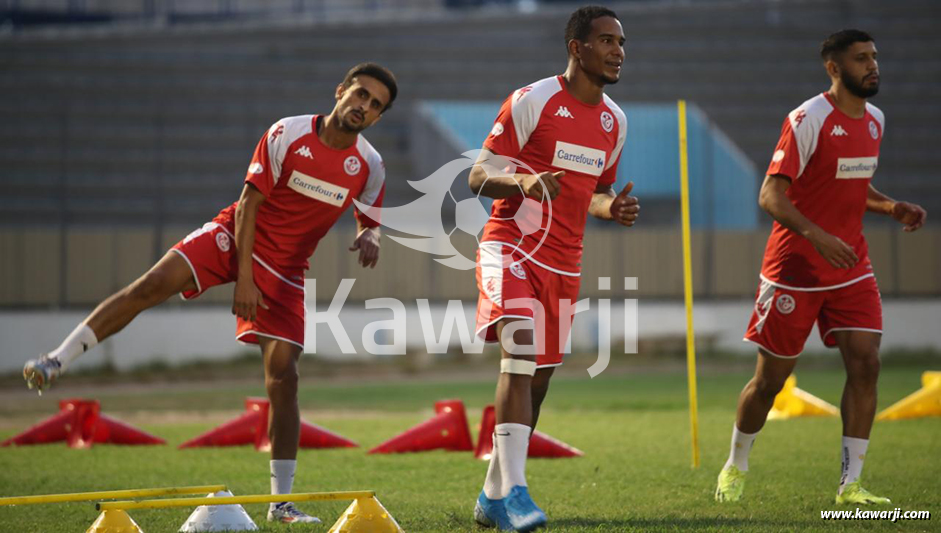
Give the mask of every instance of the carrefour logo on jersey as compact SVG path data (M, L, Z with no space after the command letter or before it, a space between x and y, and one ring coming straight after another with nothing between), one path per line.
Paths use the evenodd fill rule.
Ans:
M848 179L871 178L874 174L878 165L878 157L860 157L858 158L839 158L837 164L837 168L836 179Z
M312 199L324 202L341 208L349 194L349 189L309 176L295 170L291 175L288 182L288 187L297 192Z
M552 164L555 167L574 171L595 176L600 176L604 170L605 162L605 154L603 151L560 141L556 142Z

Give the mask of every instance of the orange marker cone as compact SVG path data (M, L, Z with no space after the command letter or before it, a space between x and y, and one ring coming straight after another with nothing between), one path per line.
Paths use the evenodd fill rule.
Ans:
M473 447L463 402L459 400L446 400L435 403L436 416L383 443L369 451L370 454L379 453L398 453L428 451L438 449L443 449L451 451L472 451Z
M60 412L30 428L26 431L3 442L0 446L40 444L63 441L71 448L89 448L95 444L105 443L127 445L142 445L165 444L164 440L110 417L100 414L100 405L97 400L67 399L59 402Z
M402 529L391 515L374 496L373 498L355 499L327 533L404 533Z
M271 446L268 434L269 403L268 399L248 397L245 402L246 412L235 419L181 444L178 448L229 446L253 444L257 451L270 451ZM322 448L357 447L358 444L343 437L318 426L301 421L301 433L299 443L300 448Z
M562 458L583 456L584 452L546 434L536 430L531 437L528 450L528 457L535 458ZM488 405L483 411L477 445L475 449L475 457L484 460L489 460L493 450L492 436L495 426L495 409L493 405Z
M839 409L833 405L796 387L796 377L792 375L787 378L784 386L775 398L774 404L768 416L768 420L783 419L811 416L839 416Z
M922 388L899 401L879 413L875 420L893 420L934 416L941 416L941 371L927 371L922 374Z

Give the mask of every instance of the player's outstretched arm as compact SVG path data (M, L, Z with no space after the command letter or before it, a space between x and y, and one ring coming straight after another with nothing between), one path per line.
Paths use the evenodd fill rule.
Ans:
M541 202L546 196L550 199L555 199L561 188L559 180L566 173L562 171L556 172L542 172L537 175L527 174L511 174L502 170L508 165L508 160L484 148L471 170L468 179L470 189L475 194L497 199L506 198L518 195L522 192L526 196Z
M894 200L876 189L870 184L868 189L867 198L867 210L873 212L890 216L899 222L905 225L904 231L911 232L916 230L923 226L927 217L926 211L919 205L907 202Z
M357 219L357 235L348 251L359 251L358 263L363 267L374 268L378 262L380 247L380 239L381 235L379 227L369 227L362 225Z
M589 207L589 214L599 219L615 221L625 226L633 226L639 215L640 206L638 198L630 195L634 182L629 182L620 193L616 194L611 186L599 185L594 192Z
M235 217L235 234L236 250L238 261L238 275L235 287L233 300L232 313L245 320L255 320L258 306L269 309L263 300L261 292L254 283L253 274L253 260L252 255L255 233L255 222L258 209L265 199L264 195L251 184L246 183L236 208Z
M808 239L819 253L835 268L851 268L858 262L858 258L852 248L839 238L826 232L803 215L793 204L785 194L791 183L790 178L782 175L768 175L762 185L759 197L759 203L760 207L786 228L798 233Z

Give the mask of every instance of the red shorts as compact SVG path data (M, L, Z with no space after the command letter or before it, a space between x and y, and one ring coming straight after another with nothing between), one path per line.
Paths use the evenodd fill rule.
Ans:
M238 317L236 338L243 343L258 344L258 335L285 341L304 348L306 311L303 273L297 273L289 277L275 271L271 266L254 256L253 276L255 284L261 292L265 303L270 309L258 307L256 319L252 322ZM197 297L210 287L236 281L238 265L234 236L232 230L216 222L209 222L173 246L172 250L184 258L193 272L197 287L196 291L188 291L181 294L184 299L189 300Z
M785 289L762 280L758 290L755 307L744 340L757 344L770 354L780 357L797 357L803 350L804 345L816 321L823 343L828 347L836 347L836 341L831 332L845 330L858 330L882 333L882 317L881 298L875 278L871 276L846 286L837 288L812 291Z
M476 333L487 342L497 342L496 323L503 318L519 318L533 320L537 367L552 367L561 365L571 329L575 306L581 277L558 274L510 253L511 247L495 243L483 243L478 250L476 273L479 295L476 324Z

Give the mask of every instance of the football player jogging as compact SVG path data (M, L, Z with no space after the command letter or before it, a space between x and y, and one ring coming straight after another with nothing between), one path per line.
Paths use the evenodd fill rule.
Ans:
M882 318L881 299L862 232L865 211L886 215L905 225L905 231L915 231L925 223L926 213L919 205L893 200L871 186L886 122L881 111L866 100L877 94L880 81L875 42L869 34L856 30L844 30L830 36L822 43L821 56L832 83L829 90L810 99L788 114L760 192L759 205L775 219L764 256L756 304L744 339L758 346L757 370L740 395L729 458L718 477L717 501L738 501L742 496L749 454L778 392L792 371L815 322L827 347L839 347L847 374L841 405L842 425L842 471L835 503L858 505L888 503L889 499L871 494L859 484L876 407Z
M104 301L54 350L26 363L23 374L30 388L47 388L78 356L125 327L138 313L159 304L175 294L191 300L213 286L235 281L232 313L237 316L237 340L259 345L263 356L267 394L270 401L271 485L272 494L291 494L295 470L300 428L297 394L299 376L297 364L304 345L305 322L304 273L317 244L356 198L368 206L381 206L385 175L380 155L359 133L378 121L393 103L398 91L393 73L376 64L365 63L353 67L335 90L336 105L329 115L306 115L280 119L260 138L249 166L240 198L209 222L172 247L145 275ZM359 252L359 263L364 267L376 267L381 239L378 225L366 214L355 211L359 230L350 250ZM267 520L292 523L320 521L296 509L289 501L270 505Z
M625 113L603 92L606 85L618 82L624 56L622 27L613 10L589 5L573 13L564 31L569 63L564 74L543 79L512 93L504 102L478 161L468 177L473 192L496 199L479 245L476 273L479 291L477 334L490 342L500 341L502 356L496 392L496 424L491 461L474 513L477 523L502 530L529 531L545 525L548 518L529 496L525 472L529 441L555 368L561 364L578 292L584 228L587 214L631 227L639 214L638 199L630 196L631 182L618 194L612 189L627 129ZM535 202L551 203L551 211L543 208L541 229L525 235L513 216ZM515 158L538 174L501 172L501 159Z

